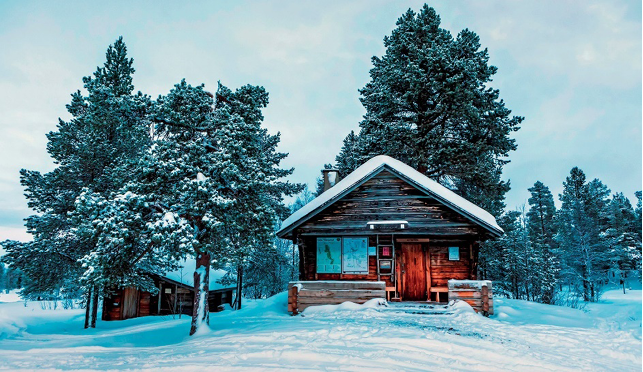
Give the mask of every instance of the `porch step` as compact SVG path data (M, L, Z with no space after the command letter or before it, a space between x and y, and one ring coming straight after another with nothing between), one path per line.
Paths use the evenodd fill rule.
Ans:
M405 313L410 314L435 315L449 315L453 314L453 310L451 306L444 304L421 302L394 302L396 303L389 302L387 306L376 309L381 312Z

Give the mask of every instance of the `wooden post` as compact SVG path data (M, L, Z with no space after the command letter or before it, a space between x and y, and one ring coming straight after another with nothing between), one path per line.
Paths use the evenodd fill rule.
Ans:
M430 250L430 246L426 245L425 260L426 279L427 297L427 301L431 301L431 267ZM438 296L437 293L436 296Z
M298 287L294 285L293 285L290 290L288 301L288 310L292 312L292 315L296 315L299 313L298 310Z
M488 287L484 284L481 288L482 306L483 315L488 316L489 310L489 299L488 295L489 295Z

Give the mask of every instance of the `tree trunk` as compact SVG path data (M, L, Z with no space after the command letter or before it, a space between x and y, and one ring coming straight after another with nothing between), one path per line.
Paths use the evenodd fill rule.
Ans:
M85 318L84 328L86 329L89 328L90 320L90 310L92 295L91 287L89 287L87 292Z
M236 304L236 309L239 310L242 308L242 297L243 275L243 266L241 263L238 267L237 279L237 283Z
M205 321L206 325L209 324L209 309L208 300L209 288L210 254L204 253L197 253L196 266L194 274L194 289L193 312L190 332L190 336L196 333Z
M93 290L93 294L91 314L91 328L96 328L97 314L99 297L97 288L94 285Z

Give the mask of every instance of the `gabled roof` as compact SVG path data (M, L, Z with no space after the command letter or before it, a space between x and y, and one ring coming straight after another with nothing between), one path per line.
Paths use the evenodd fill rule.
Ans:
M278 237L283 237L315 215L323 210L377 174L386 169L423 191L457 212L496 235L500 235L505 232L498 225L495 218L488 212L402 162L385 155L380 155L370 159L335 185L294 213L283 222L281 228L277 233Z
M194 288L194 272L196 268L196 260L193 258L187 258L178 263L179 267L177 270L160 275L162 277L184 285L187 287ZM234 287L234 285L229 285L225 286L218 282L226 273L224 270L215 270L211 268L209 276L209 289L210 291L222 289L230 287Z

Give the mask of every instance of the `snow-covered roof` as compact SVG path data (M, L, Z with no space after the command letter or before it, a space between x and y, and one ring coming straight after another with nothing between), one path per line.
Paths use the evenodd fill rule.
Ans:
M349 192L355 187L371 178L384 168L388 168L399 176L406 179L420 189L428 193L440 201L496 234L500 234L504 232L497 223L495 218L490 213L467 200L440 184L400 161L385 155L380 155L372 158L341 180L334 186L326 191L287 218L282 224L281 228L276 234L282 237L317 212L329 206Z
M190 287L194 287L194 272L196 268L196 260L191 258L181 261L179 269L160 276L183 284ZM211 269L209 276L209 290L214 290L232 287L235 285L230 285L224 286L217 282L227 273L223 270L217 270Z

